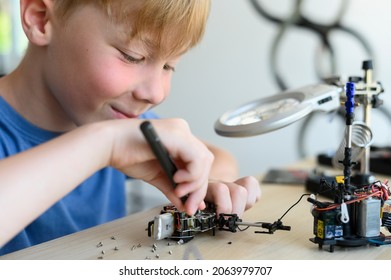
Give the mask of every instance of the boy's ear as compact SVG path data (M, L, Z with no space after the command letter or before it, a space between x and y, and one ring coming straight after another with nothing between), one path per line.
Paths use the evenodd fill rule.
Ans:
M31 43L42 46L47 45L50 41L52 33L52 25L50 16L52 11L53 4L53 0L20 0L20 6L21 22L25 33Z

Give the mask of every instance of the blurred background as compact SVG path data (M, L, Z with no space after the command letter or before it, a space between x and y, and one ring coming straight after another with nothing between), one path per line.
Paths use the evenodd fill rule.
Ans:
M285 128L266 134L243 138L228 138L217 135L214 130L214 123L223 113L244 103L279 93L285 89L292 89L320 82L323 77L336 75L346 79L350 76L363 76L362 65L363 60L373 59L374 79L381 82L386 91L380 96L384 100L383 111L391 110L391 99L387 90L391 83L391 63L390 59L391 35L389 30L391 2L387 0L327 0L213 0L206 33L201 44L185 55L177 67L172 84L171 96L155 110L163 117L181 117L188 121L194 134L205 140L229 150L238 159L241 175L258 175L274 167L282 167L308 156L313 156L320 152L335 150L340 144L343 131L340 120L331 113L315 118L303 128L305 119ZM19 24L19 0L0 0L0 72L5 74L13 69L23 54L26 42ZM148 187L138 185L130 188L131 212L154 206L166 199ZM383 113L374 108L373 113L372 128L375 145L390 145L390 121Z
M384 101L384 107L391 108L391 100L387 91L391 82L391 62L390 58L391 34L388 30L389 14L391 10L391 2L386 0L357 0L353 1L335 0L324 1L320 0L276 0L272 1L262 0L213 0L211 13L203 42L183 58L176 71L170 98L156 110L163 116L179 116L188 120L195 134L232 152L239 161L242 175L258 174L270 168L292 163L300 158L297 142L302 121L285 128L267 134L246 138L227 138L217 135L214 131L214 122L226 111L253 100L279 93L282 89L275 77L276 75L283 80L286 87L291 89L320 82L319 71L325 75L339 75L343 77L364 75L361 69L363 60L373 59L375 79L381 81L386 91L381 97ZM332 115L308 125L306 139L306 155L313 155L320 151L338 147L341 140L341 131L332 129L334 125ZM337 21L344 28L353 30L363 38L365 45L349 32L343 31L341 27L331 28L327 37L334 51L335 68L332 72L332 60L326 53L321 51L323 44L321 36L309 28L293 24L298 13L314 25L332 26ZM384 118L374 112L373 129L375 140L382 143L390 141L389 123L384 127ZM270 15L285 22L279 24L274 22L257 12L254 2ZM365 43L369 46L371 53L366 50Z
M24 34L20 24L19 5L19 1L15 0L0 0L0 75L3 75L9 72L16 67L24 53L27 44L27 40Z

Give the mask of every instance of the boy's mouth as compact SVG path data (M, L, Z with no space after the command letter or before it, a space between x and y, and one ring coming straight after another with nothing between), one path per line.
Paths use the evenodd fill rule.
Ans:
M133 114L122 111L119 110L113 107L112 108L113 114L115 119L122 119L137 118L138 116Z

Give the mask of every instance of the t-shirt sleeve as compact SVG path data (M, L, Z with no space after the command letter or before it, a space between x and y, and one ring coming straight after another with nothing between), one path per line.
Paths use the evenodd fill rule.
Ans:
M141 114L139 118L142 119L160 119L160 118L158 114L151 110L149 111L148 111L142 114L142 116Z

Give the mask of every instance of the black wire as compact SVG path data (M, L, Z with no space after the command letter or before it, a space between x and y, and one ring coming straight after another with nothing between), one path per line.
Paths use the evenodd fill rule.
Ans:
M296 202L286 210L284 214L277 220L280 221L281 221L284 216L295 206L301 201L304 196L309 196L312 194L304 193L306 194L302 194L300 198L299 198L297 202ZM235 227L240 231L244 231L246 230L251 226L244 227L246 228L241 228L238 226ZM257 222L254 224L268 224L270 223L262 222Z
M251 226L248 226L242 229L238 226L237 225L237 229L240 231L244 231L246 230Z
M296 203L295 203L290 207L288 209L279 219L280 222L284 216L295 206L299 203L304 196L309 196L312 194L304 193L306 194L302 194L301 196Z

